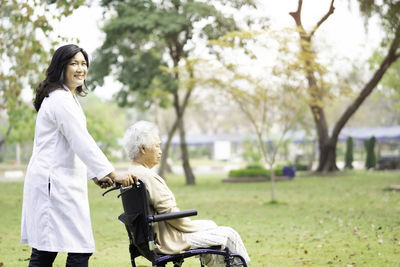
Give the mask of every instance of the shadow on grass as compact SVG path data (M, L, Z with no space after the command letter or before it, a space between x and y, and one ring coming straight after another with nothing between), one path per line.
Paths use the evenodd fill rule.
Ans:
M269 201L264 203L264 205L271 206L286 206L289 205L285 202L283 202L275 200L271 200Z
M361 171L346 169L342 169L344 170L340 170L331 172L327 172L307 171L300 171L296 173L296 177L301 178L333 178L337 177L342 178L347 177L351 177L358 174Z

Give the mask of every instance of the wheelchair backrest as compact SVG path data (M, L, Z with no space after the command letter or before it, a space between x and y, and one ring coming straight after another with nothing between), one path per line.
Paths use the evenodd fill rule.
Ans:
M139 183L129 188L121 188L121 195L124 212L120 217L120 220L126 225L131 241L141 255L151 261L153 261L158 255L150 249L149 244L152 244L154 240L154 236L151 223L149 223L148 218L150 213L149 209L150 207L148 199L148 196L145 184L139 179Z

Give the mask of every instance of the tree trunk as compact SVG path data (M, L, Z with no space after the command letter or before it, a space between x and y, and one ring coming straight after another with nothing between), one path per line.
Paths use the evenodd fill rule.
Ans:
M178 119L176 119L176 120L170 130L169 129L167 140L163 148L163 152L160 164L158 171L159 176L165 179L165 173L171 171L168 166L167 160L169 155L169 150L171 145L172 139L178 127Z
M2 150L3 146L5 143L5 138L4 138L0 140L0 152Z
M272 202L276 201L275 192L275 175L273 165L273 163L271 163L269 164L270 174L270 186L271 198L271 202Z
M316 172L320 172L324 173L329 172L333 172L339 170L336 164L336 152L337 140L333 140L332 138L329 138L323 146L319 148L320 154L319 160L319 164Z
M317 171L334 171L338 169L336 165L336 143L332 149L332 144L329 136L327 123L323 109L323 107L317 104L322 100L320 95L316 77L315 76L313 67L315 64L315 53L312 49L312 38L316 31L334 12L334 0L332 0L328 11L314 27L310 33L307 33L303 27L301 18L302 6L302 0L299 0L297 11L289 13L293 18L297 26L299 37L299 44L301 48L301 52L305 59L304 66L305 74L308 84L308 94L310 95L311 101L310 107L316 127L318 139L319 151L319 163Z
M192 169L190 165L189 158L185 136L184 121L182 116L179 120L178 124L180 139L181 154L182 162L183 167L186 179L186 184L190 185L194 185L195 183L195 177L193 173Z
M4 136L0 141L0 151L1 151L3 146L6 142L6 138L10 135L12 128L11 123L7 129L6 134Z
M180 138L180 146L181 150L182 164L184 171L186 179L186 184L191 185L195 184L195 178L190 165L189 160L189 155L187 150L187 146L185 138L185 132L183 119L183 115L186 107L187 107L188 101L192 92L192 89L189 89L186 93L182 106L180 104L178 92L174 92L174 105L176 113L179 132Z
M311 107L314 118L315 123L317 130L318 139L319 159L319 163L317 168L317 172L326 172L337 171L338 169L336 165L336 145L337 141L332 140L329 137L328 128L326 120L323 109L318 107Z
M180 138L180 143L182 162L187 184L190 185L195 185L195 178L190 165L189 161L189 157L185 137L185 133L183 116L194 88L194 82L188 87L183 99L182 104L180 101L178 91L173 91L173 104L175 109ZM177 38L172 40L168 43L169 51L175 70L174 79L179 82L179 63L183 55L183 47L187 40L181 43L180 44ZM191 80L194 77L192 65L185 64Z

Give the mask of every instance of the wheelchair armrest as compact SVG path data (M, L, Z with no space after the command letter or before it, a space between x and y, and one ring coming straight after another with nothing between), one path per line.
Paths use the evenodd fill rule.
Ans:
M164 214L160 214L149 216L148 219L149 222L155 222L169 220L181 218L186 217L193 216L197 215L197 210L183 210L185 211L173 212Z

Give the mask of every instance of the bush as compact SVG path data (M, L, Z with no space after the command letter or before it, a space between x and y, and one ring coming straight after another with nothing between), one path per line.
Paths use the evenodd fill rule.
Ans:
M297 163L292 166L297 170L295 171L307 171L308 169L308 165L304 164Z
M276 176L283 176L283 166L277 166L274 170L275 177Z
M250 163L252 164L248 164L246 167L246 169L265 169L264 166L259 163Z
M270 177L270 173L268 170L264 169L258 169L256 168L250 169L244 168L246 169L241 169L231 170L229 173L229 177Z
M259 164L250 164L245 168L241 169L231 170L229 173L229 177L238 177L236 178L245 177L265 177L269 178L270 176L270 171L266 169L262 166ZM283 172L283 166L279 166L274 169L275 176L282 176Z
M369 140L365 140L364 143L365 148L367 153L366 159L365 166L367 170L370 169L375 168L376 164L376 158L374 150L375 146L376 139L373 135Z
M351 137L349 137L346 142L346 146L345 163L345 168L352 169L353 169L352 162L353 164L353 138Z

